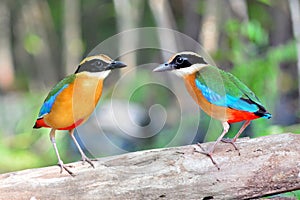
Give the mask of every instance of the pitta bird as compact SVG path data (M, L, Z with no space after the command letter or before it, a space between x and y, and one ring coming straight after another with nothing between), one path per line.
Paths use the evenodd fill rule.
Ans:
M101 96L103 87L103 82L112 70L127 66L124 63L112 60L111 58L103 54L87 57L82 60L74 74L72 74L66 77L53 87L46 98L39 112L38 117L33 128L40 128L42 127L51 128L50 135L50 139L54 148L62 174L63 170L67 171L70 175L74 176L74 173L70 171L61 159L56 145L55 136L56 130L68 130L71 137L79 151L82 157L83 162L88 162L93 168L94 166L90 159L84 153L73 134L75 128L87 121L87 120L94 110Z
M205 113L221 122L223 126L223 131L219 137L209 149L200 152L208 156L209 156L215 166L219 169L217 164L212 157L214 151L217 144L221 141L230 143L238 150L235 144L236 140L242 133L252 120L259 118L265 118L270 119L271 115L264 107L262 104L252 91L243 83L233 75L207 63L201 56L193 52L182 52L176 54L169 59L169 61L154 69L155 72L170 71L183 78L186 87L189 93ZM244 121L244 123L233 139L222 139L228 131L231 123L241 122Z

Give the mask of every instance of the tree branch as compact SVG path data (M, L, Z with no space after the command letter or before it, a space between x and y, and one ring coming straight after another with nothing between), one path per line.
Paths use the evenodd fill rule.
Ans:
M95 170L87 164L83 165L79 162L73 163L73 171L77 174L74 178L65 173L59 175L59 168L55 166L37 169L32 169L0 175L0 199L29 199L33 197L37 199L62 199L72 197L78 199L108 198L113 199L157 199L161 198L174 199L242 199L260 197L300 189L300 135L290 134L274 135L252 139L245 138L238 140L237 145L240 150L241 156L235 151L231 145L222 143L217 146L214 157L221 169L218 171L207 157L194 151L193 145L179 147L142 151L104 158L100 158L95 164ZM206 143L202 146L206 148L213 143Z

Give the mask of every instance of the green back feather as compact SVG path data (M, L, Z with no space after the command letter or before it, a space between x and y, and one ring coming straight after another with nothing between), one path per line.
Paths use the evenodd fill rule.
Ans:
M66 77L53 87L49 93L45 100L45 102L50 99L50 97L54 96L59 90L60 92L60 89L66 85L71 83L74 82L75 78L76 78L76 74L72 74Z

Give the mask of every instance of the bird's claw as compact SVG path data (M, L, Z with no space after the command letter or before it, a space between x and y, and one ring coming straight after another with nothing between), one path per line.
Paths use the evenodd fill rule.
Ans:
M72 166L66 166L61 160L58 162L58 166L59 166L61 170L60 173L64 172L62 171L64 170L70 174L68 175L71 175L73 177L76 175L71 171L67 168L70 167L74 167Z
M91 162L94 161L85 156L82 157L83 164L86 162L90 164L93 168L95 168L94 164Z
M206 150L202 147L200 143L197 143L195 148L194 147L194 151L205 155L209 157L211 161L215 166L219 171L220 169L220 168L213 158L212 155L213 152L210 150ZM198 150L196 147L200 147L201 150Z
M233 146L236 151L238 151L238 155L240 156L241 155L239 150L235 143L235 140L233 139L228 138L224 138L220 141L226 143L229 143Z

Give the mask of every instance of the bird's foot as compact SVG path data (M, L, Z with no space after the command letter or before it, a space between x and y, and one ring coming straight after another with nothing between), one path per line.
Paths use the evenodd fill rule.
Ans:
M86 156L82 156L83 165L85 162L86 162L90 164L93 168L95 168L93 163L91 162L93 161L97 161L97 159L91 159L93 160L90 159Z
M197 143L195 149L194 147L194 151L205 155L209 157L211 161L215 166L219 171L220 169L220 168L213 158L212 156L213 152L212 150L206 150L202 147L200 143ZM201 150L198 149L199 146Z
M58 166L59 166L61 170L60 173L64 172L62 171L64 170L70 174L68 175L71 175L73 177L76 175L71 171L67 168L73 167L71 166L66 166L61 159L60 161L59 159Z
M233 139L227 138L223 138L221 141L225 143L229 143L233 146L236 151L238 151L238 155L240 156L241 155L239 150L235 143L235 140Z

